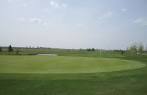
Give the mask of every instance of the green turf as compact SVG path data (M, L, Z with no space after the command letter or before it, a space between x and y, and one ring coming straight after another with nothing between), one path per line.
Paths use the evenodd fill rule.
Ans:
M121 59L124 61L129 60L129 61L119 64L119 66L126 64L125 67L132 67L133 69L128 69L126 70L124 69L120 71L109 72L81 73L23 73L17 71L27 71L28 70L24 70L31 66L25 65L34 62L39 64L40 62L47 63L49 62L48 56L0 56L0 71L1 69L0 78L0 95L146 95L147 93L147 81L146 83L147 77L147 67L141 67L145 65L147 62L147 58L146 56L142 57L122 57ZM101 60L96 58L92 58L74 57L55 57L60 59L64 58L73 62L79 60L83 59L82 63L83 61L85 64L84 60L90 60L90 64L93 64L91 60L98 60L98 64ZM101 58L104 60L113 60L117 61L121 62L121 60L113 59ZM39 72L35 69L32 71L28 71L30 72ZM135 64L133 63L137 64L134 69L132 63L133 64ZM40 65L36 66L35 64L36 68L41 67ZM112 64L117 66L117 62ZM59 60L59 63L64 63ZM140 68L137 69L136 66ZM46 65L44 68L47 67ZM30 70L32 70L31 67ZM9 72L12 71L14 72Z
M96 58L80 57L54 56L0 56L0 73L88 73L105 72L118 71L122 70L135 69L140 68L145 66L145 64L141 63L141 62L125 60L108 58Z

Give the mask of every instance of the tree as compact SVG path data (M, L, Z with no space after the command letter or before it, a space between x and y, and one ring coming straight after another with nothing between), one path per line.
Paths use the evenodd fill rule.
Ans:
M0 53L2 50L0 46L0 48Z
M122 56L124 53L126 52L124 50L120 50Z
M129 53L134 54L138 54L142 55L142 54L144 50L144 45L141 43L135 43L131 45L128 49Z
M137 52L137 45L133 44L135 45L131 45L128 49L129 52L134 55L135 54L136 56Z
M91 51L90 47L89 49L88 47L87 51Z
M95 48L92 48L91 51L95 51Z
M12 52L13 50L12 46L10 45L9 44L8 51L8 52Z
M20 50L18 49L16 49L16 55L19 55Z
M144 50L144 47L141 43L138 47L138 52L141 56Z

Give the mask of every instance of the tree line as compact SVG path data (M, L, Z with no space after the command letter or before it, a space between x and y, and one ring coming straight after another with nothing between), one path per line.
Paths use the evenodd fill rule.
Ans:
M113 50L113 52L118 52L123 55L126 54L128 54L131 55L129 54L134 55L142 55L144 53L145 49L143 44L139 43L135 43L131 45L125 50ZM14 50L16 54L19 54L20 52L21 51L17 48L13 48L12 45L9 45L6 50L4 47L5 50L4 51L2 47L0 47L0 52L5 51L10 52L14 52ZM93 51L98 51L98 49L92 48L87 48L86 51L90 51L95 52ZM80 51L83 50L85 49L80 49Z
M12 46L10 44L8 47L8 52L13 52L14 50ZM1 46L0 48L0 52L4 51L3 50Z
M130 54L135 55L142 55L144 51L144 47L143 44L138 43L140 44L135 43L137 44L133 44L127 48L127 50Z

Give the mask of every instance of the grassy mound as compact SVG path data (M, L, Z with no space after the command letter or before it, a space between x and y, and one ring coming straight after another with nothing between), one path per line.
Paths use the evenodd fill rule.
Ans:
M124 60L111 58L97 58L79 57L74 57L56 56L0 56L0 73L87 73L106 72L119 71L123 70L134 69L140 68L146 66L142 63L137 61Z

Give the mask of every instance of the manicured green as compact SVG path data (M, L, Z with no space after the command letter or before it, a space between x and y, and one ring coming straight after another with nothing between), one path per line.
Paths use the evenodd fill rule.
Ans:
M103 58L73 57L64 57L35 56L0 56L0 95L146 95L147 93L147 81L146 83L147 77L147 66L143 64L147 64L147 57L145 56L119 57L119 59L113 58L112 59L108 58ZM79 66L77 65L84 67L85 71L79 68L78 72L73 70ZM55 67L56 65L56 71L50 71L46 68L51 68ZM62 64L62 66L58 67L57 68L57 64ZM105 71L102 70L105 66ZM91 73L88 73L90 69ZM102 69L100 70L100 71L96 69ZM58 71L62 71L62 73L60 72ZM91 65L96 64L93 66ZM122 68L124 69L119 69Z
M145 66L146 65L140 62L119 59L101 58L96 58L80 57L76 57L58 56L0 56L0 73L88 73L107 72L118 71L122 70L135 69L140 68Z

